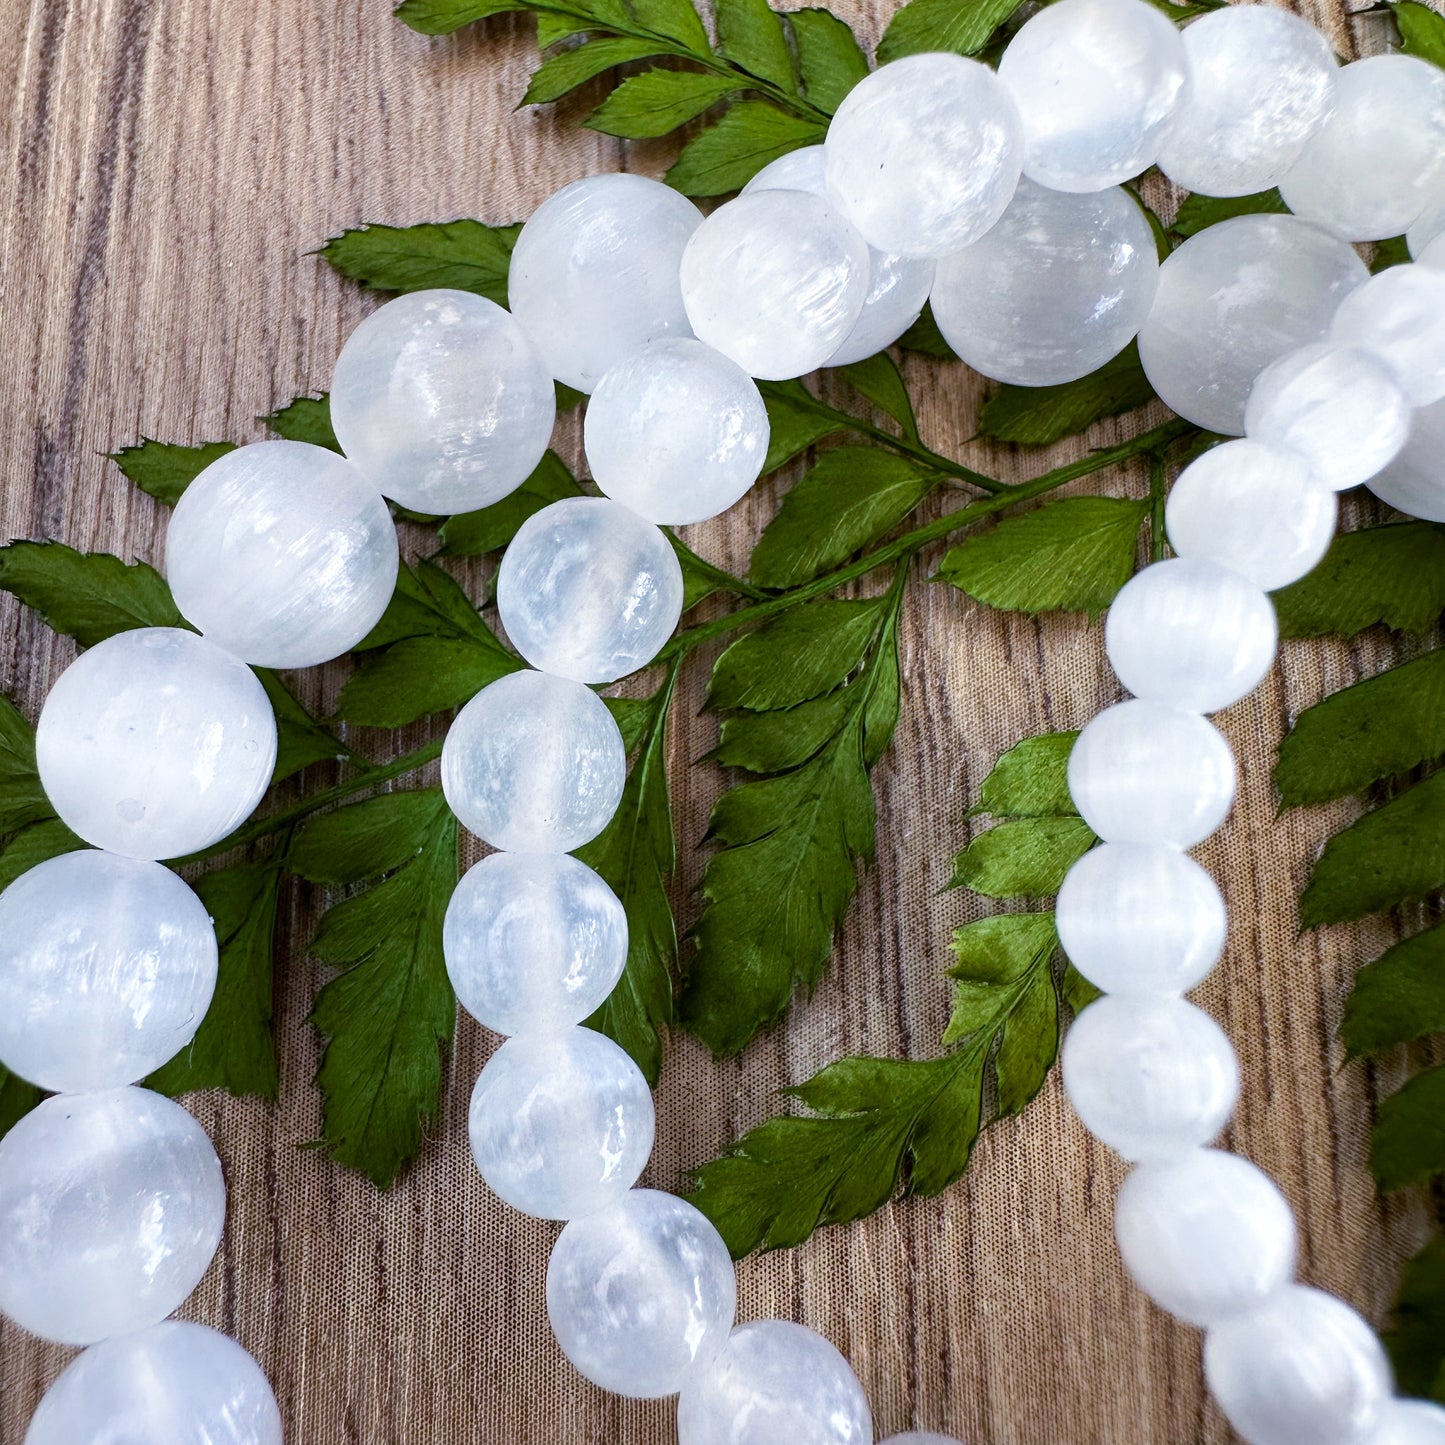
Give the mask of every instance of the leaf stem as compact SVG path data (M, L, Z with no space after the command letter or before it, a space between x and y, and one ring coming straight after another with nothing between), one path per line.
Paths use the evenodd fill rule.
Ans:
M1150 527L1152 560L1156 562L1163 560L1166 554L1165 506L1167 494L1167 473L1162 455L1156 451L1149 454L1151 521Z

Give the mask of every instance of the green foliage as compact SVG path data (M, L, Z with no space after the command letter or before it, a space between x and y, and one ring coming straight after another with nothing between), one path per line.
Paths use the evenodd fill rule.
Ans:
M0 1139L4 1136L16 1122L38 1104L44 1096L42 1091L0 1065Z
M258 420L283 439L311 444L336 451L341 450L331 423L328 397L324 395L300 397Z
M949 888L965 887L990 898L1002 899L1022 897L1035 899L1056 894L1068 870L1097 840L1080 817L1025 818L1004 822L980 834L957 855Z
M1394 1310L1394 1325L1383 1337L1396 1372L1398 1389L1405 1395L1430 1399L1445 1405L1445 1235L1437 1235L1406 1265Z
M374 290L401 293L434 288L456 289L475 292L505 307L507 300L507 278L511 252L521 225L488 226L476 220L461 219L441 224L429 223L400 227L374 224L351 229L329 239L317 253L341 274Z
M894 13L879 44L877 57L881 63L912 54L937 51L952 51L969 56L976 55L987 47L997 31L1019 8L1022 0L911 0Z
M1222 198L1191 194L1182 201L1170 231L1179 238L1186 239L1222 221L1239 216L1253 214L1287 213L1288 209L1278 189L1238 197Z
M1438 66L1445 67L1445 15L1417 0L1392 0L1392 8L1401 33L1401 53L1426 60Z
M792 150L823 142L826 125L782 112L763 100L746 100L735 103L720 119L690 140L664 179L688 197L709 197L740 189L764 166Z
M1372 1056L1435 1033L1445 1033L1445 923L1401 941L1358 972L1344 1011L1341 1035L1353 1056Z
M439 533L443 551L450 555L478 555L500 550L507 545L523 522L546 506L567 497L583 495L583 490L567 466L550 448L529 477L511 494L486 508L449 517L441 525Z
M1156 398L1140 362L1134 342L1100 369L1077 381L1044 387L1000 386L980 410L979 434L992 440L1044 446L1086 429L1097 421L1136 409Z
M658 137L668 134L737 90L738 82L734 76L656 68L623 81L586 120L587 127L609 135L630 139Z
M208 465L236 446L230 442L218 442L189 446L144 439L140 442L109 455L126 477L144 492L166 505L173 506L190 482Z
M50 627L75 639L84 648L122 631L140 627L179 627L185 625L160 574L145 562L128 564L109 554L80 552L61 542L14 541L0 548L0 587L39 613Z

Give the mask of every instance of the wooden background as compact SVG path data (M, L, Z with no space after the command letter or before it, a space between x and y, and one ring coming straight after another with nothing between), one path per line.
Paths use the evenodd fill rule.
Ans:
M101 455L144 434L179 441L258 436L252 417L326 382L341 341L371 303L308 254L326 236L363 221L523 217L556 186L590 172L626 168L659 174L670 148L615 143L543 110L513 111L534 59L531 22L497 23L450 40L426 41L391 20L383 0L3 0L0 106L0 338L0 530L159 561L163 518ZM545 1259L555 1227L506 1211L477 1179L465 1142L465 1099L492 1042L463 1018L438 1128L417 1167L387 1196L299 1145L317 1136L316 1041L304 1018L320 977L303 948L320 900L296 891L277 985L283 1088L279 1107L209 1095L189 1101L217 1143L231 1188L225 1245L185 1313L236 1334L269 1371L296 1445L526 1445L565 1441L650 1445L674 1438L670 1405L618 1402L580 1381L554 1347L542 1308ZM777 1314L813 1325L849 1354L872 1400L879 1436L911 1426L948 1430L973 1445L1222 1441L1229 1435L1200 1385L1198 1336L1154 1311L1121 1275L1110 1228L1120 1163L1083 1135L1053 1083L1024 1117L988 1133L964 1182L941 1200L915 1200L740 1268L740 1319ZM646 1179L665 1188L773 1108L772 1092L846 1051L932 1055L948 1011L947 939L977 901L936 893L969 829L963 813L997 753L1034 730L1079 725L1117 694L1101 663L1099 629L990 613L942 587L915 586L905 615L905 708L891 756L880 770L879 854L820 991L736 1063L714 1064L687 1038L674 1039L659 1096L658 1147ZM1389 641L1368 635L1352 644L1290 645L1271 680L1222 719L1242 761L1241 800L1231 824L1201 852L1226 887L1234 924L1227 958L1197 997L1228 1029L1241 1054L1244 1096L1227 1142L1274 1173L1300 1214L1303 1276L1382 1319L1403 1259L1423 1237L1418 1205L1378 1201L1364 1163L1376 1097L1399 1078L1343 1059L1335 1034L1351 969L1394 936L1382 922L1297 936L1293 903L1319 841L1348 815L1344 806L1276 815L1268 778L1274 748L1290 715L1391 658ZM695 718L703 663L692 665L671 755L683 861L678 897L685 916L716 770L690 764L713 742L713 722ZM1061 459L969 448L980 388L961 368L925 375L925 438L1011 479ZM0 607L0 683L31 715L71 650L7 598ZM31 1410L68 1355L0 1326L0 1445L19 1445ZM690 538L706 556L738 565L776 500L765 492ZM1330 0L1302 6L1345 54L1383 43ZM873 42L891 9L888 0L840 0L838 9ZM356 741L377 756L413 740L369 733ZM1140 424L1099 427L1102 442ZM334 698L334 675L310 684Z

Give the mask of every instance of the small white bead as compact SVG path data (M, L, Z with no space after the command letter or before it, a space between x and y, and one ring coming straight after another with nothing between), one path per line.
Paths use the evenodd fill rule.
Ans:
M1445 270L1426 264L1394 266L1373 277L1343 301L1333 323L1331 337L1337 344L1356 347L1372 354L1388 367L1412 407L1423 407L1445 398Z
M1435 522L1445 522L1445 399L1429 407L1418 409L1412 415L1410 433L1402 450L1390 464L1367 482L1369 489L1387 503L1414 517Z
M1445 1445L1445 1407L1425 1401L1394 1399L1387 1403L1382 1412L1377 1430L1368 1437L1368 1445Z

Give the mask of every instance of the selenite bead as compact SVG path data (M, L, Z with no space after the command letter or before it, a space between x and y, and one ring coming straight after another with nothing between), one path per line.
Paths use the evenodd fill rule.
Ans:
M72 1361L45 1394L25 1436L25 1445L216 1445L282 1445L282 1421L272 1388L257 1362L235 1341L201 1324L168 1321L94 1345Z
M1436 242L1445 235L1445 194L1442 194L1429 204L1416 221L1406 229L1407 248L1413 260L1420 261Z
M1253 1164L1227 1152L1199 1148L1174 1159L1142 1163L1131 1172L1118 1193L1115 1209L1115 1233L1123 1260L1134 1281L1159 1305L1177 1318L1198 1326L1213 1326L1261 1304L1293 1279L1296 1256L1296 1227L1292 1209L1272 1180Z
M1249 437L1296 451L1303 457L1317 483L1337 492L1367 481L1400 452L1410 431L1411 409L1389 367L1362 349L1325 342L1299 348L1270 364L1258 377L1246 405L1245 424Z
M1394 266L1375 276L1345 298L1335 316L1330 338L1336 343L1365 350L1387 366L1412 407L1425 407L1445 397L1445 270L1425 264Z
M374 627L391 598L398 571L398 545L390 513L381 494L353 464L324 447L279 439L240 447L219 457L189 484L172 513L166 537L166 575L179 610L204 635L251 665L301 667L324 663L349 650Z
M1256 378L1270 362L1302 345L1323 340L1342 297L1368 278L1368 269L1351 247L1310 223L1285 215L1247 215L1224 220L1187 239L1161 266L1155 302L1139 334L1140 357L1148 378L1165 403L1183 417L1215 432L1243 434L1245 403Z
M623 972L629 942L625 911L613 891L590 867L562 853L531 854L495 853L468 869L453 894L444 917L443 946L448 973L462 1006L486 1027L507 1035L518 1035L580 1023L605 1001Z
M1204 15L1181 31L1190 72L1190 85L1166 133L1158 158L1159 169L1179 186L1211 196L1245 196L1276 186L1298 159L1307 141L1332 110L1337 62L1322 32L1287 10L1261 4L1229 6Z
M134 858L155 859L186 856L226 837L253 811L269 784L276 758L277 736L273 710L256 675L233 655L194 633L176 628L143 628L117 634L84 651L56 681L44 703L36 728L36 763L45 793L61 819L80 837L99 848Z
M635 1183L649 1157L654 1137L654 1108L648 1084L632 1059L610 1039L581 1027L506 1040L485 1066L472 1093L468 1128L473 1155L486 1182L505 1203L533 1217L568 1220L598 1211L620 1199Z
M697 206L668 185L639 175L618 173L591 176L565 186L542 203L522 228L511 256L507 293L511 310L557 379L588 394L611 366L642 345L664 337L691 334L679 284L679 263L688 240L704 219Z
M1024 129L1015 104L997 76L984 65L947 52L911 55L879 67L848 92L830 123L824 146L825 187L831 200L873 249L913 259L939 258L980 238L1004 212L1019 179Z
M700 1211L675 1195L635 1188L607 1208L567 1224L554 1245L545 1279L548 1316L563 1352L587 1379L607 1390L631 1398L654 1398L677 1393L692 1371L711 1360L725 1344L734 1319L736 1300L735 1272L729 1251L715 1227Z
M1422 249L1418 258L1419 264L1441 268L1445 268L1445 234L1437 236Z
M869 251L862 237L824 198L802 191L758 190L723 204L694 232L682 255L680 278L686 313L696 336L757 378L777 380L799 377L827 363L856 325L869 289Z
M1368 1438L1368 1445L1445 1445L1445 1407L1422 1400L1391 1399L1383 1408L1376 1429Z
M222 1234L226 1193L219 1162L202 1126L177 1103L144 1089L128 1087L108 1091L50 1096L25 1115L0 1142L0 1312L42 1338L80 1346L160 1322L184 1301L206 1271Z
M1220 954L1227 934L1227 914L1222 896L1212 877L1190 856L1168 846L1110 843L1091 849L1069 869L1057 896L1056 921L1064 952L1083 976L1107 993L1150 995L1184 993L1209 974Z
M46 860L24 873L0 895L0 1060L10 1071L50 1091L69 1093L116 1087L138 1080L164 1064L192 1039L210 1004L217 976L218 947L209 915L198 897L175 873L156 863L85 849Z
M1428 407L1417 409L1412 415L1409 435L1403 448L1392 462L1367 482L1369 489L1386 503L1414 517L1435 522L1445 522L1445 399Z
M1024 125L1023 174L1055 190L1078 192L1099 191L1136 176L1156 161L1171 121L1188 88L1188 66L1183 43L1175 25L1143 0L1062 0L1034 13L1010 40L999 64L999 78L1015 99Z
M555 418L555 388L540 353L515 319L492 301L468 292L438 288L404 295L384 304L353 331L338 357L330 394L330 415L342 451L381 493L404 506L427 513L454 513L485 507L514 491L537 466L549 442Z
M757 479L768 451L769 421L761 395L752 379L733 361L693 338L667 338L651 343L619 361L599 381L585 412L584 431L586 456L599 489L654 524L691 524L720 514L740 499Z
M1128 1160L1169 1159L1211 1142L1228 1121L1239 1095L1239 1066L1229 1040L1212 1017L1178 997L1129 997L1104 995L1082 1011L1066 1033L1062 1055L1063 1082L1072 1107L1088 1130Z
M1106 842L1164 844L1180 848L1193 847L1221 825L1233 804L1236 768L1228 745L1216 728L1201 716L1150 700L1132 699L1103 710L1084 727L1071 752L1067 768L1070 793L1084 820Z
M1232 1426L1253 1445L1363 1445L1380 1422L1391 1393L1391 1369L1374 1331L1353 1309L1326 1293L1294 1284L1280 1291L1259 1308L1213 1328L1205 1337L1204 1362L1207 1384Z
M788 1321L771 1319L748 1323L733 1329L724 1348L710 1363L693 1374L684 1386L678 1404L678 1445L835 1445L869 1445L873 1437L871 1414L863 1390L845 1358L831 1343L808 1328Z
M524 854L565 853L591 840L608 824L620 801L626 770L625 750L619 729L602 700L588 688L567 678L526 670L508 674L483 689L459 713L446 734L441 760L441 782L447 802L464 826L494 847Z
M1119 187L1080 196L1051 190L1024 178L1003 216L983 238L940 261L931 295L934 316L946 340L965 362L989 378L1018 385L1045 386L1077 379L1099 368L1133 340L1149 313L1158 280L1157 250L1148 222L1136 201Z
M654 525L621 504L605 498L567 498L543 509L524 521L505 552L497 576L497 608L506 634L519 653L538 670L588 683L610 683L649 663L669 638L681 614L684 588L680 564L668 538Z
M1296 163L1279 182L1280 192L1293 214L1322 225L1349 241L1380 240L1398 235L1419 218L1445 185L1445 72L1423 59L1393 53L1356 61L1337 70L1333 111L1309 139Z
M1326 553L1334 534L1339 504L1334 494L1314 481L1310 468L1298 452L1245 437L1213 447L1192 461L1174 482L1167 499L1165 517L1168 538L1177 556L1212 562L1231 569L1265 590L1277 589L1306 575Z

